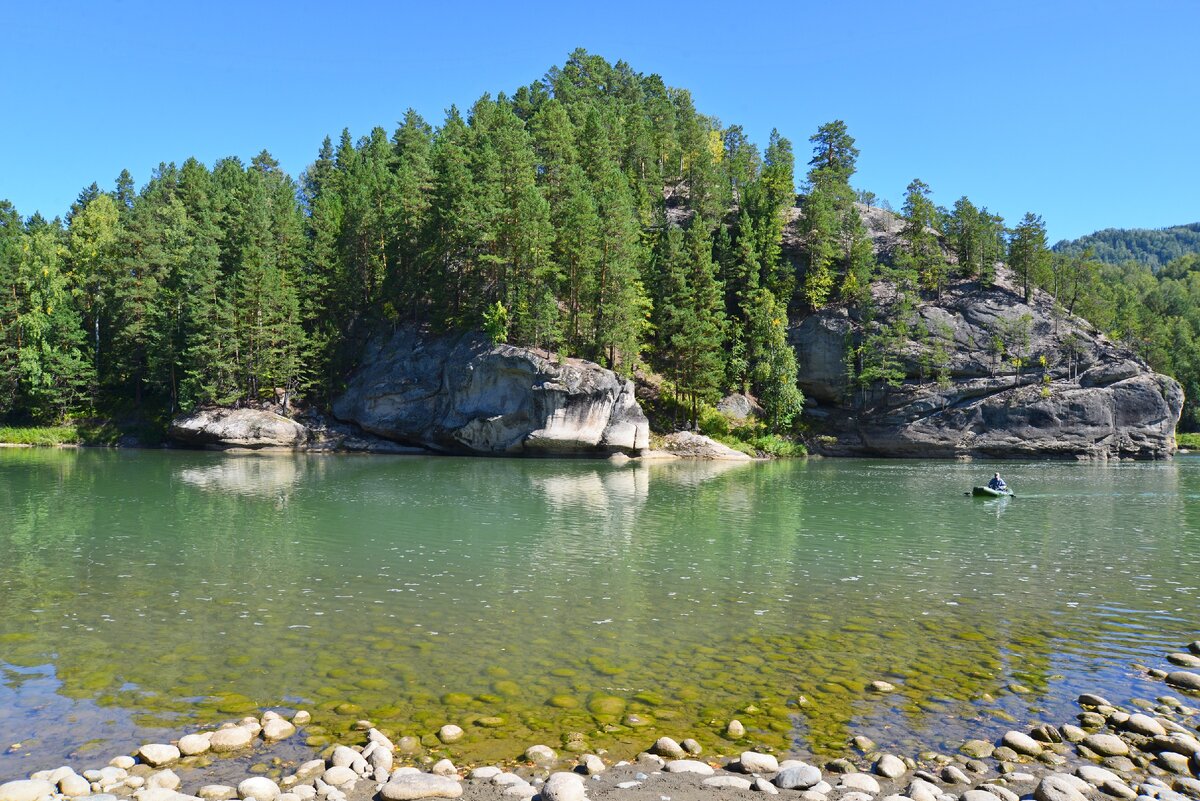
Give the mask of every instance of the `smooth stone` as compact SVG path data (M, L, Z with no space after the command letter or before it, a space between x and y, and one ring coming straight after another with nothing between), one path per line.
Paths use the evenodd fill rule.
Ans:
M298 710L292 718L292 723L298 727L310 723L312 718L310 713L305 710Z
M75 770L68 766L63 766L56 769L39 771L32 774L28 777L32 780L46 781L56 785L63 778L75 774Z
M942 770L941 775L942 779L948 783L955 784L970 784L971 780L967 776L960 768L952 765L948 765Z
M264 776L256 776L244 780L239 783L237 790L239 799L251 799L255 801L275 801L282 794L279 786L272 780Z
M1092 751L1102 756L1124 756L1129 754L1129 745L1117 735L1107 734L1091 734L1083 740L1083 745Z
M636 788L642 785L641 781L632 780L630 781L621 782L615 785L617 789L627 790Z
M1166 730L1160 722L1151 716L1140 713L1135 713L1128 718L1123 724L1123 728L1138 734L1149 736L1166 735Z
M1167 655L1167 660L1173 664L1185 667L1200 667L1200 655L1189 653L1172 653Z
M146 782L145 776L135 775L127 778L124 782L125 786L133 790L141 788Z
M1087 732L1077 726L1071 724L1067 724L1060 727L1060 731L1067 742L1077 743L1082 741L1087 736Z
M838 782L838 787L845 788L849 790L858 791L874 795L879 793L881 790L879 783L873 776L865 773L851 773L842 776Z
M670 737L664 736L659 738L651 748L651 752L667 758L674 759L684 758L686 752L680 744Z
M703 779L702 784L710 787L739 790L750 790L752 786L752 782L746 778L730 775L714 775L714 776Z
M918 778L913 780L905 790L905 795L916 801L937 801L942 793L941 788L930 782Z
M334 787L342 787L358 780L360 777L352 768L342 765L334 765L325 771L320 779L327 784Z
M869 685L869 689L874 692L881 693L888 693L896 691L896 686L889 682L880 680L874 680Z
M1074 778L1061 774L1051 774L1040 781L1034 792L1034 798L1038 801L1085 801L1086 797L1075 782L1067 780Z
M468 778L474 780L490 780L502 773L502 769L496 766L483 766L472 769L468 775Z
M698 755L702 753L703 749L701 745L697 740L690 738L684 740L680 743L683 749L689 754L694 755Z
M361 758L361 754L348 746L337 745L329 758L329 762L332 767L350 767L357 760Z
M254 734L247 728L239 726L221 729L212 733L210 740L210 749L216 753L221 753L233 751L249 747L252 741Z
M48 797L56 791L55 784L44 780L29 779L8 782L0 785L0 801L37 801Z
M1184 671L1176 671L1166 674L1165 679L1168 684L1181 689L1194 692L1200 692L1200 674Z
M517 798L530 799L536 796L538 792L534 786L528 783L522 783L507 787L502 790L502 795Z
M207 752L210 748L210 735L206 734L189 734L180 738L178 745L178 749L183 756L194 756Z
M903 775L908 769L906 764L900 758L890 754L884 754L877 761L874 766L874 771L878 774L886 778L893 779Z
M755 791L771 795L778 795L778 789L769 781L760 777L756 777L752 780L751 789Z
M990 783L985 783L978 788L984 790L1005 801L1020 801L1020 796L1016 793L1006 787Z
M528 747L525 751L524 756L525 760L541 765L549 764L558 760L558 753L546 745L539 744Z
M996 748L991 743L981 740L969 740L960 747L960 752L972 758L981 759L985 759L991 756Z
M59 791L63 796L72 797L82 796L91 794L92 790L91 782L88 779L73 773L71 775L65 776L59 780L58 785Z
M437 736L440 741L447 744L455 743L463 739L465 732L461 727L453 724L443 725L437 732Z
M726 736L731 739L740 739L745 737L746 731L742 723L736 719L730 721L727 725L725 731Z
M807 790L803 791L800 791L797 797L801 801L828 801L828 797L824 794L813 790Z
M857 791L851 791L841 795L837 801L874 801L874 795L865 792Z
M1107 795L1127 801L1131 801L1136 798L1138 794L1124 782L1119 780L1110 780L1103 783L1099 789Z
M851 744L859 751L865 754L875 750L877 747L876 743L868 737L861 735L856 735L851 740Z
M150 774L146 779L145 787L149 789L161 788L171 790L178 790L182 783L181 778L170 769L167 769ZM272 801L269 798L265 801Z
M1044 747L1028 735L1020 732L1010 731L1003 736L1002 741L1004 745L1021 755L1035 757L1042 753Z
M277 797L276 801L302 801L300 796L292 792L285 792Z
M178 760L180 756L180 749L173 745L153 743L141 746L137 752L138 758L143 762L153 767L157 767Z
M598 756L594 754L584 754L579 760L579 765L585 774L594 776L603 772L606 768L604 761Z
M675 773L694 773L706 776L710 776L714 774L714 769L706 763L698 760L682 759L669 761L662 767L666 772Z
M291 722L279 718L275 718L266 721L263 725L262 730L262 735L265 740L270 741L276 741L288 738L296 733L297 729Z
M1172 787L1175 791L1183 793L1193 798L1200 798L1200 781L1189 777L1176 777L1172 782Z
M311 801L316 795L316 789L311 785L304 784L293 787L289 792L303 801Z
M557 772L550 775L541 789L541 796L544 801L583 801L587 798L583 781L579 775L571 772Z
M1200 752L1200 741L1189 734L1179 733L1173 733L1163 737L1155 737L1149 747L1153 751L1171 750L1188 756Z
M367 762L373 770L388 773L392 770L394 763L394 759L392 750L388 748L380 746L373 749L367 758Z
M960 797L960 801L996 801L1000 796L987 790L979 789L972 789L964 792Z
M776 773L779 769L779 765L778 760L775 756L758 752L748 751L742 753L739 760L742 771L746 773Z
M824 770L831 773L842 774L857 773L857 768L849 759L843 758L837 758L825 763Z
M445 758L435 763L430 769L431 773L441 776L457 776L457 769L449 758Z
M464 791L460 782L453 778L422 773L395 775L380 789L380 796L387 801L411 801L422 798L459 798Z
M491 783L497 786L508 786L521 783L526 781L522 777L512 773L502 772L491 777Z
M147 787L133 792L133 798L137 801L180 801L190 797L184 796L174 790L160 787L156 788Z
M396 750L402 754L410 755L419 753L422 749L420 739L414 736L402 736L396 743Z
M1078 697L1077 702L1082 706L1088 706L1097 707L1101 706L1112 707L1113 705L1106 699L1102 696L1090 693L1084 693Z
M899 794L891 794L893 795L884 796L882 801L914 801L907 796Z
M110 760L108 764L111 766L127 770L131 768L136 764L136 760L132 757L127 755L120 755Z
M1076 769L1075 775L1081 779L1096 787L1098 787L1105 782L1111 780L1120 780L1119 776L1112 772L1103 768L1093 765L1082 765Z
M779 771L772 781L777 788L789 790L808 790L819 784L822 780L822 775L820 770L814 766L805 764L787 766Z
M295 774L299 781L308 781L317 777L324 773L326 766L324 760L318 759L314 759L303 763L296 769Z

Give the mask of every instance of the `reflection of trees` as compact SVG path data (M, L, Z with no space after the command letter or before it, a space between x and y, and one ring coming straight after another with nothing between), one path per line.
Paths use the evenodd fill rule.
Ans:
M1144 502L1142 492L1171 492L1172 470L1140 466L1008 466L1005 475L1021 494L1000 517L960 493L990 471L978 465L811 461L732 465L681 463L616 466L602 462L311 456L231 457L227 454L28 451L0 457L0 502L13 513L0 543L10 557L0 575L0 659L17 666L53 663L64 695L159 716L231 717L256 706L300 699L330 717L343 701L361 705L337 719L345 724L367 714L405 732L486 714L507 718L494 735L505 742L567 729L591 732L621 716L587 709L598 693L615 696L665 734L703 737L709 720L741 719L761 743L786 748L798 719L802 746L828 753L865 728L884 744L910 736L932 742L954 726L947 718L977 716L994 705L1018 716L1051 703L1061 654L1107 653L1117 626L1082 627L1063 616L1066 601L1096 588L1096 576L1113 564L1165 579L1194 570L1177 559L1177 531L1197 531L1188 504ZM1083 528L1122 518L1141 502L1156 524L1135 540ZM645 731L592 735L597 745L644 747ZM1107 571L1102 598L1116 605L1136 592ZM897 684L897 693L874 696L864 686L879 677ZM1014 680L1035 690L1031 697L1005 694ZM1042 484L1058 493L1037 499ZM447 709L440 698L462 692Z

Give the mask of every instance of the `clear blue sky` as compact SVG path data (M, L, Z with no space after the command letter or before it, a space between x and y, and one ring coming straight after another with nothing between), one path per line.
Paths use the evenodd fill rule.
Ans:
M772 126L794 141L801 166L809 154L808 138L825 120L844 119L862 152L855 184L898 202L908 181L917 176L932 186L937 202L949 205L963 193L1014 222L1028 209L1044 215L1053 241L1107 227L1158 227L1200 220L1200 63L1196 58L1200 0L1117 2L938 1L612 2L449 3L367 2L11 2L0 17L0 190L24 214L63 215L80 189L95 180L107 189L123 167L142 185L158 162L253 155L265 147L296 177L312 161L323 137L349 127L356 137L381 124L390 131L409 105L437 124L449 104L468 105L484 92L510 91L534 80L578 46L692 90L700 111L743 126L762 147Z

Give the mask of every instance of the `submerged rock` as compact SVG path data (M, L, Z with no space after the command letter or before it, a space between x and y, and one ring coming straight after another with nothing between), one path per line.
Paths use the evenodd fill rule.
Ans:
M377 339L367 347L360 370L353 376L345 393L333 403L333 412L339 419L354 422L366 431L395 441L450 453L499 454L536 454L637 453L649 446L649 424L635 398L633 382L593 363L502 344L494 345L478 333L439 337L425 335L412 329L402 329L388 338Z

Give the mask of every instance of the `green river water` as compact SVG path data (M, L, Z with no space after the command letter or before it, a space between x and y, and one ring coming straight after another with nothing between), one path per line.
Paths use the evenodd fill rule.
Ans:
M1000 466L1018 498L986 501L962 495L993 471L987 463L833 460L738 464L679 463L617 467L604 462L5 449L0 461L0 781L42 768L130 751L141 742L270 708L309 708L315 721L300 734L316 746L367 717L392 735L431 736L444 722L463 725L467 739L443 750L460 763L513 757L535 742L560 747L567 732L582 732L590 746L630 755L664 734L697 737L711 751L763 746L785 751L834 754L857 732L909 754L1038 721L1067 722L1080 691L1098 691L1120 702L1166 692L1132 665L1164 666L1164 656L1200 634L1200 460L1101 464L1023 463ZM746 741L731 745L720 733L732 717L748 728ZM899 688L881 696L865 689L876 678Z

